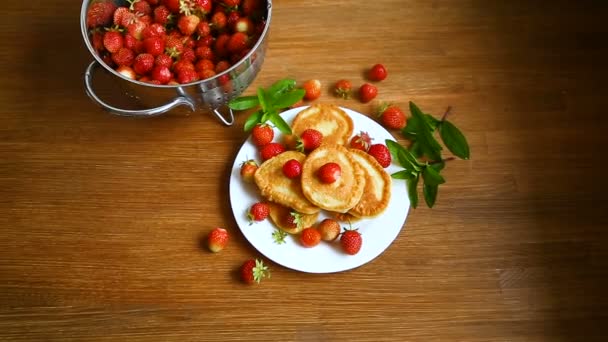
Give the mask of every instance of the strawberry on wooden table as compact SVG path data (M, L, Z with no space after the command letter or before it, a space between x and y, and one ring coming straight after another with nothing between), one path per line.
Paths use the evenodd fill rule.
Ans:
M337 81L335 85L334 86L334 92L336 96L346 99L350 97L351 92L352 88L352 83L347 80L344 79Z
M387 78L387 71L383 64L376 64L369 70L368 74L368 78L373 81L381 81Z
M215 253L220 251L224 249L229 241L229 234L224 228L215 227L209 234L207 238L207 242L209 250Z
M314 80L309 80L305 81L302 85L302 87L305 91L304 99L310 101L316 100L316 99L320 97L321 93L321 83L319 80L313 79Z
M378 143L379 144L375 144L371 145L368 151L369 154L374 157L383 168L387 168L391 163L392 159L390 152L386 145Z
M270 278L270 271L268 267L264 264L262 260L256 259L249 259L243 263L240 269L241 280L247 284L260 283L262 279L266 278Z
M372 100L377 96L378 92L377 87L368 83L364 83L359 89L359 98L361 102L366 103Z
M398 106L389 104L382 104L379 108L377 114L381 124L387 129L398 130L403 129L406 125L407 119L405 114Z

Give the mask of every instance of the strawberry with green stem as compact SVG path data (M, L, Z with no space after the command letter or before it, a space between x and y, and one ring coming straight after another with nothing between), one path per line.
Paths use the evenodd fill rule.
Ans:
M243 263L240 269L241 280L247 284L260 283L262 279L266 278L270 278L270 271L268 267L264 264L262 260L256 259L249 259Z
M250 225L254 223L255 222L263 221L264 220L269 216L270 212L270 208L267 203L261 202L257 202L251 206L247 213L247 217L250 223Z

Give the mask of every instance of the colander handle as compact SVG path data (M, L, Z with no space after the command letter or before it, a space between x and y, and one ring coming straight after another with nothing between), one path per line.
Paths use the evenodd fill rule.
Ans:
M234 114L232 109L228 107L229 112L230 113L226 116L220 112L219 111L216 107L216 109L213 109L213 111L217 118L225 124L225 125L230 126L234 123Z
M131 110L116 108L106 103L96 95L92 87L92 75L94 68L100 65L97 61L94 61L86 68L84 80L86 93L90 98L104 109L114 114L124 116L149 117L159 115L164 113L180 105L186 105L193 111L195 111L195 107L191 100L184 96L179 96L175 98L170 102L161 106L153 108L140 110Z

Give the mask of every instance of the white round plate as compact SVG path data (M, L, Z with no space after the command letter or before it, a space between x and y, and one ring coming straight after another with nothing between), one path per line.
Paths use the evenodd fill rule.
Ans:
M230 200L234 216L240 229L249 242L261 253L269 259L285 267L304 272L313 273L328 273L344 271L355 268L369 262L381 254L396 238L404 225L410 206L405 181L393 179L392 186L391 200L386 210L379 216L372 219L364 219L353 223L352 227L357 228L362 235L363 242L361 250L355 255L349 255L341 251L339 242L335 241L331 243L323 241L318 245L312 248L306 248L300 245L296 236L288 235L284 244L275 244L272 234L276 228L269 219L263 221L250 224L247 218L247 212L250 206L262 199L255 184L245 183L240 176L240 167L242 162L252 158L260 162L258 150L249 138L240 149L235 159L230 180ZM383 143L387 139L395 140L392 135L376 122L363 114L345 108L341 108L354 120L354 133L361 131L368 132L373 139L372 143ZM287 123L291 123L296 114L307 107L300 107L284 111L281 115ZM390 174L401 169L394 163L384 170ZM280 132L275 127L275 141L280 141ZM328 216L322 211L318 221Z

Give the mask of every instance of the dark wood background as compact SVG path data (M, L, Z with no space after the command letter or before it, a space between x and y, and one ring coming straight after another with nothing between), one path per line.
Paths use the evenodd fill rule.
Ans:
M399 237L379 259L347 273L317 275L295 272L270 262L273 277L259 286L248 287L239 283L235 269L247 258L260 256L239 232L227 198L228 178L236 152L246 137L241 128L246 116L239 115L235 127L225 128L208 114L170 115L148 120L123 119L103 112L88 99L83 90L83 70L92 59L82 42L79 26L80 1L59 0L52 2L6 2L0 26L0 239L0 341L150 341L382 341L575 341L606 340L608 269L606 244L608 224L604 154L608 125L607 6L605 1L487 1L477 0L275 1L267 55L262 70L246 93L285 77L320 79L326 90L320 100L371 114L373 105L336 99L329 94L329 85L343 77L360 85L366 68L378 62L386 64L390 77L379 85L381 99L404 105L411 100L437 116L449 105L453 106L452 120L466 133L472 148L472 160L449 163L436 207L412 210ZM198 247L198 239L216 225L232 232L231 246L217 256Z

